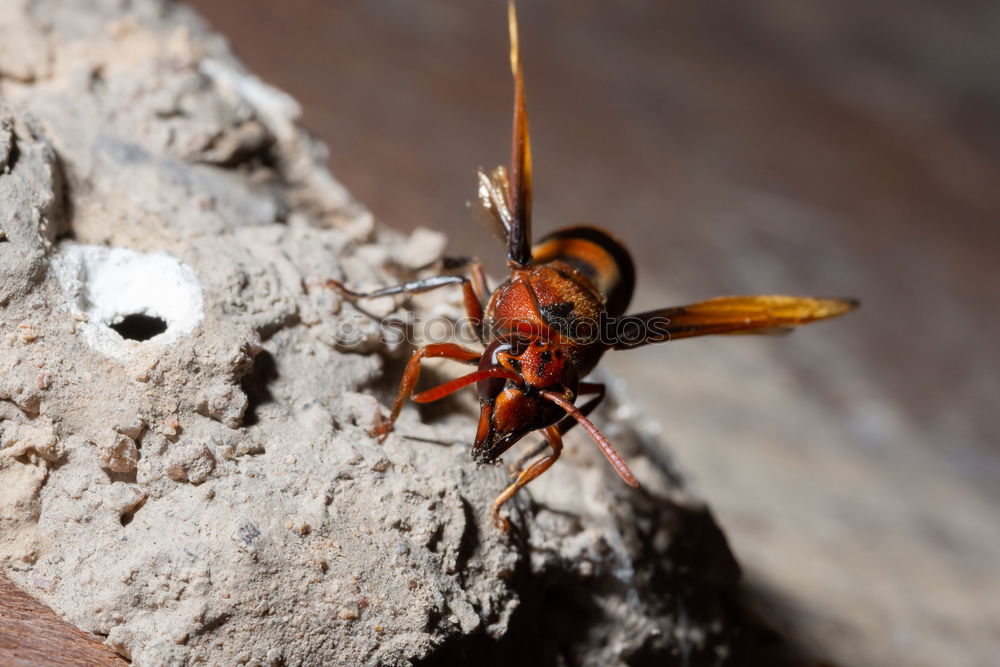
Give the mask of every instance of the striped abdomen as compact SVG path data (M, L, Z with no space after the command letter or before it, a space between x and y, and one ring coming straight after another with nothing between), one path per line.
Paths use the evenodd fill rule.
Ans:
M634 264L628 252L619 240L610 234L596 227L580 226L562 229L545 236L532 249L532 257L534 265L544 265L556 261L565 263L587 278L605 298L607 313L613 317L622 316L628 307L633 293L635 278Z

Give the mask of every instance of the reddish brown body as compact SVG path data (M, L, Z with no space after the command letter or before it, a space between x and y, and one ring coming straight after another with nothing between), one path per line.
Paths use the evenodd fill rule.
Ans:
M532 249L532 266L516 269L490 296L482 323L482 340L488 346L479 363L482 372L499 366L517 376L516 380L491 378L479 382L482 409L479 427L471 455L481 463L493 462L527 433L555 425L566 418L560 434L575 423L559 405L539 397L538 391L555 391L572 404L580 390L580 379L591 372L609 346L601 327L626 311L634 286L634 266L625 246L605 231L590 227L572 227L550 234Z
M639 483L608 440L587 417L604 396L604 385L582 381L608 349L627 349L672 339L713 334L772 333L800 324L840 315L858 305L852 300L767 295L722 297L686 306L664 308L625 317L635 284L635 270L628 252L613 235L593 227L569 227L546 236L533 248L530 243L531 154L513 3L509 5L512 68L515 82L514 125L511 176L501 166L489 174L478 172L477 208L506 240L510 276L490 294L481 265L471 260L469 276L436 276L363 294L349 290L336 281L327 281L352 299L427 291L448 285L462 285L466 309L486 350L481 352L449 343L428 345L416 350L407 366L390 416L375 432L385 438L415 387L423 358L442 357L476 365L476 371L411 397L418 402L433 401L474 383L480 395L480 418L471 454L480 464L493 462L528 433L540 430L546 438L541 447L529 452L515 467L516 480L494 501L492 515L499 529L507 530L510 524L498 513L502 505L525 485L548 469L560 456L563 434L577 423L586 430L624 481L637 488ZM541 453L546 444L552 451L522 470L520 464ZM579 408L574 403L584 394L591 397Z
M591 227L571 227L547 236L532 250L533 266L527 269L516 269L509 278L494 291L486 308L485 325L488 344L490 332L502 334L512 321L533 326L543 335L549 331L560 335L565 349L581 377L592 371L607 348L599 343L601 324L624 315L632 296L635 273L631 258L622 244L607 232Z

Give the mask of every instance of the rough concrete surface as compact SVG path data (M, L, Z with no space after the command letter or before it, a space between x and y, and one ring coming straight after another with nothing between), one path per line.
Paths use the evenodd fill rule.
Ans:
M250 76L190 10L167 1L7 2L0 5L0 27L19 38L0 47L0 557L15 583L137 664L405 664L415 661L493 660L530 654L540 662L601 665L652 662L712 664L737 656L745 633L734 593L739 570L708 511L679 487L668 463L648 454L622 414L604 421L645 487L640 493L625 488L585 437L570 438L565 459L509 506L516 530L501 536L487 519L490 502L507 482L503 469L476 469L464 449L473 432L474 401L467 395L422 414L408 406L394 434L382 445L366 434L397 378L407 347L382 343L376 318L407 311L458 316L458 293L366 304L364 313L330 291L305 289L310 281L331 276L363 287L398 280L441 253L443 239L427 231L405 237L383 228L324 171L324 151L298 128L296 102Z

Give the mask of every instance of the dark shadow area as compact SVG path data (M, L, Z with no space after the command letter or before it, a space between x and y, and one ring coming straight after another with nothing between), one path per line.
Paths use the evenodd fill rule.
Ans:
M138 341L146 341L166 331L167 323L163 318L142 314L133 314L125 316L120 322L108 325L124 339Z
M724 536L709 511L701 507L682 506L642 492L639 517L626 539L638 569L627 583L608 572L584 577L566 563L531 571L530 558L522 560L512 578L522 600L503 638L494 639L481 632L454 642L430 655L421 665L440 666L463 664L489 665L583 665L613 639L613 632L628 632L628 613L617 612L605 602L614 598L628 600L633 596L653 615L659 632L650 634L646 640L619 657L625 664L637 667L653 666L770 665L781 667L814 667L822 664L789 639L778 635L760 613L752 595L741 583L741 574ZM666 549L654 546L656 532L666 527L672 537ZM529 536L521 533L521 524L515 524L513 538L526 546Z
M15 133L11 133L5 161L0 164L0 168L4 169L7 173L12 172L15 168L19 160L21 151L18 142L18 138Z
M833 667L833 663L821 658L795 635L796 619L784 616L771 602L769 594L764 592L753 582L744 582L742 589L741 603L748 631L741 661L734 664L755 667ZM776 630L778 626L787 629L783 631Z
M256 411L260 406L273 401L273 396L269 388L270 383L279 377L274 357L267 350L263 350L254 358L252 370L241 380L241 386L248 398L248 403L243 422L246 427L257 423Z
M102 469L110 482L119 482L132 485L137 484L137 471L133 470L128 472L115 472L102 467Z
M119 518L120 524L124 527L130 524L133 520L136 513L145 505L146 499L144 496L137 504L122 513Z

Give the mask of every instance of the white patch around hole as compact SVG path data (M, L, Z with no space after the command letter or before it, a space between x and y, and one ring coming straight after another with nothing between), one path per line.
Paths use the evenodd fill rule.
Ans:
M67 297L67 307L73 315L82 320L80 328L86 343L101 354L117 359L125 359L139 350L168 345L193 331L203 317L202 286L191 268L164 252L142 253L125 248L112 248L64 242L52 262L53 269ZM131 315L141 315L162 319L166 324L166 330L144 341L127 340L111 327Z

